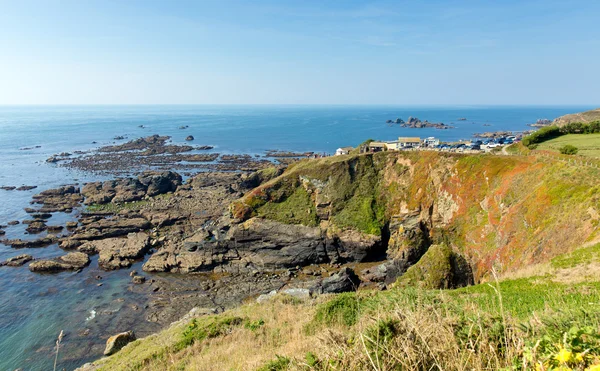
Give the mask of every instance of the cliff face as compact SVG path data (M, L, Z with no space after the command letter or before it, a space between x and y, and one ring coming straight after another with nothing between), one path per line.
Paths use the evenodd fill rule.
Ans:
M371 155L343 156L300 162L290 167L280 176L258 187L231 205L231 213L238 221L267 219L284 224L301 224L311 229L324 240L326 256L369 258L385 252L401 272L421 258L432 244L445 244L469 263L477 280L485 277L493 268L501 272L548 260L552 257L580 246L600 240L600 170L518 156L460 155L432 152L388 152Z
M600 120L600 108L598 108L593 110L565 115L555 119L553 124L561 126L571 123L579 122L584 123L589 123L595 121Z

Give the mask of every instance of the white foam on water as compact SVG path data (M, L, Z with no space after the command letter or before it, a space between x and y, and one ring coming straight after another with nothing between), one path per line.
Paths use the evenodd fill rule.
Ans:
M86 321L89 321L95 318L96 316L96 312L93 308L90 312L90 316L86 318Z

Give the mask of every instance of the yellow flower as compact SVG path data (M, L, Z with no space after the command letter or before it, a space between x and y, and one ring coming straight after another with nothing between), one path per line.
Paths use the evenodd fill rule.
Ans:
M597 365L593 365L585 369L585 371L600 371L600 364L595 364Z
M573 356L572 352L568 350L563 348L564 349L561 349L555 357L555 359L559 362L563 364L568 363L573 357Z
M576 363L583 363L584 361L584 353L576 353L575 357L574 359Z

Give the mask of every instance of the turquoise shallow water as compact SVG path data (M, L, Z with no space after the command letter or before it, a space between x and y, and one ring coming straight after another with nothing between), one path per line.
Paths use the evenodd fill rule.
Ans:
M0 107L0 185L38 185L38 189L25 192L0 190L0 224L27 218L23 208L28 206L32 194L61 184L94 180L99 177L46 164L44 160L53 154L65 151L86 150L111 143L116 135L126 135L130 139L153 134L170 135L175 143L184 143L186 135L194 135L196 144L214 145L216 152L261 154L272 149L333 153L337 147L357 144L368 138L390 140L403 136L438 137L444 140L468 139L476 132L499 130L528 130L527 124L541 118L554 118L564 114L585 110L593 107L384 107L232 106L95 106L91 107ZM0 268L0 370L11 370L21 366L24 370L50 370L53 361L52 348L60 329L66 332L60 366L69 370L101 354L103 340L110 334L138 327L141 336L153 326L139 326L145 319L119 315L121 307L142 301L143 294L132 292L128 271L100 272L94 259L90 267L80 274L68 273L44 276L31 273L25 268ZM434 122L454 123L455 129L447 130L425 129L409 129L387 126L385 120L411 116ZM16 251L0 244L0 260L22 253L29 253L36 257L50 257L64 254L57 246ZM23 226L7 227L7 238L23 237ZM65 221L68 216L56 215L49 220L53 225ZM103 286L99 288L93 276L103 275ZM38 146L42 147L24 151L19 148ZM456 121L460 117L466 117L468 121ZM88 328L90 335L80 334ZM185 125L190 127L185 130L178 130Z

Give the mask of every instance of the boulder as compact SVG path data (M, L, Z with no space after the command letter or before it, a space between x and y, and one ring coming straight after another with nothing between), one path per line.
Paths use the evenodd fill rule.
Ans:
M345 292L356 291L360 284L360 280L353 270L351 268L345 267L338 272L320 282L317 286L313 288L313 292L324 293L340 293Z
M178 186L182 184L182 176L172 171L164 171L160 172L154 171L147 171L138 176L138 181L147 187L146 195L153 196L170 192L175 192Z
M104 355L107 356L111 355L117 352L126 345L137 339L132 331L126 331L128 332L123 332L116 335L112 336L108 339L106 343L106 347L104 351Z
M186 137L185 140L188 141L193 141L195 139L194 136L190 135Z

